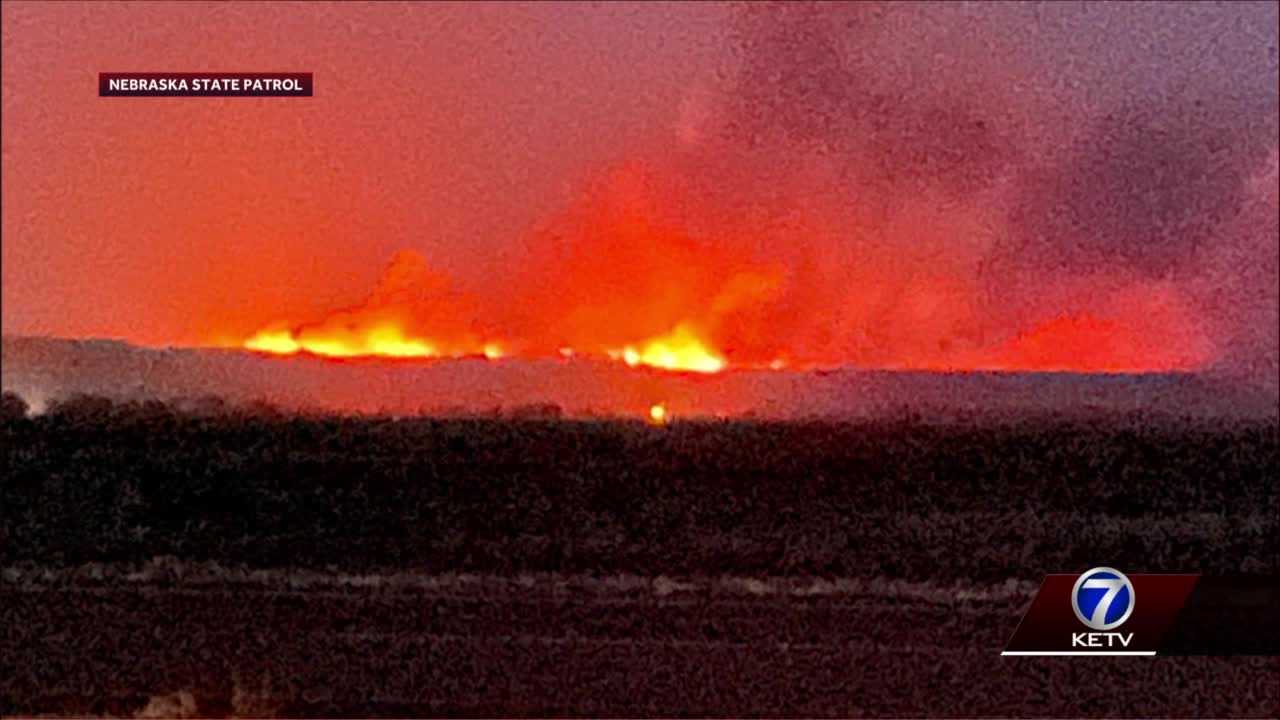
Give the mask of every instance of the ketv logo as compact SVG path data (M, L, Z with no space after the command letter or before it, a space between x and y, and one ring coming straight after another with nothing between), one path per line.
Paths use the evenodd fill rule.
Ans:
M1081 575L1074 585L1071 596L1072 606L1077 618L1085 625L1096 631L1110 631L1124 624L1132 613L1135 605L1135 595L1131 581L1122 573L1110 568L1096 568ZM1079 632L1072 635L1072 647L1109 648L1126 648L1132 643L1133 633L1109 632Z
M1135 575L1131 578L1113 567L1097 567L1078 575L1050 575L1045 580L1003 655L1058 655L1065 656L1118 655L1151 656L1156 654L1161 640L1172 624L1198 579L1197 575ZM1138 595L1142 597L1142 609L1138 610Z

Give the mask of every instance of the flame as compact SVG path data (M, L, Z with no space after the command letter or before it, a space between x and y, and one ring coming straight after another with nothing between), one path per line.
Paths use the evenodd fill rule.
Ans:
M643 365L671 371L688 371L704 373L716 373L726 368L726 362L722 356L708 347L687 325L679 325L669 334L653 339L642 345L638 351L633 345L622 349L621 356L629 366ZM616 352L609 355L616 357Z
M296 333L288 330L262 331L247 340L244 345L247 349L274 354L293 354L302 351L327 357L346 358L366 356L406 358L434 357L439 354L433 344L425 340L406 336L402 329L397 326L388 324L376 326L361 333L327 333L323 331L300 331Z
M974 370L1125 373L1195 369L1209 362L1206 349L1187 349L1188 343L1170 329L1188 324L1167 288L1150 287L1120 303L1132 307L1128 317L1100 316L1087 312L1061 315L1035 324L1000 343L983 348L906 363L901 367L944 371ZM538 356L537 352L521 351L521 341L479 340L464 333L445 340L410 331L397 317L400 308L389 314L382 304L337 312L320 322L289 329L274 324L243 341L244 349L283 356L304 352L330 358L380 357L393 358L483 357L491 361L507 357L512 347L520 357ZM588 343L579 348L564 344L545 354L565 358L603 356L635 368L642 366L673 372L718 373L731 366L725 352L692 322L681 322L665 333L603 351ZM831 366L820 358L804 360L776 357L767 361L742 358L734 366L776 370ZM403 259L392 265L403 275Z
M265 328L246 340L243 347L259 352L288 355L303 352L331 358L377 357L398 358L417 358L479 356L496 359L504 355L501 344L492 340L481 341L465 319L470 309L450 288L448 278L433 271L422 256L409 250L395 255L379 282L366 299L356 306L331 313L320 321L284 329L278 324ZM434 329L432 333L424 332L427 327Z
M649 417L651 424L658 425L662 425L666 424L668 417L667 409L664 403L656 403L651 406L649 410Z
M302 348L289 330L277 331L263 330L248 339L243 343L245 348L256 351L277 354L291 354L299 352Z
M396 255L369 297L359 305L330 314L317 322L283 329L280 323L264 328L243 342L245 349L271 354L288 355L304 352L331 358L375 357L408 358L452 357L482 357L494 361L514 350L523 357L540 354L527 348L527 337L494 337L477 329L467 316L472 313L466 299L450 291L448 279L431 270L422 255L404 250ZM622 322L625 342L620 349L600 350L601 344L590 335L580 336L581 344L556 345L556 352L562 357L603 355L633 366L646 366L669 371L715 373L728 366L725 357L692 322L676 322L669 332L646 336L642 327L629 328ZM730 291L742 295L746 293L739 281Z
M270 354L289 355L304 352L331 358L374 357L413 358L439 357L446 354L438 351L436 344L426 339L407 336L402 328L393 324L374 326L362 332L316 330L262 330L242 343L246 349ZM628 346L621 350L606 352L607 357L621 360L630 366L646 366L664 370L715 373L725 369L727 363L721 355L712 349L687 326L681 324L671 332L641 344L639 348ZM455 351L446 355L456 357L474 354L493 360L502 358L505 354L500 343L488 341L476 352ZM559 348L559 355L568 358L579 354L571 348Z

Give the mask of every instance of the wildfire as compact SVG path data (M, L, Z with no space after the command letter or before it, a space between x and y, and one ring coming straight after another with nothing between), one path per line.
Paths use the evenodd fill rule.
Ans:
M397 253L376 286L362 303L330 313L316 322L287 326L280 322L262 329L242 343L247 350L286 356L303 352L331 358L376 357L400 358L475 357L497 360L513 353L523 356L539 355L528 347L530 338L518 332L500 333L477 319L471 298L452 289L449 279L431 268L424 257L410 250ZM622 328L616 349L589 333L573 333L577 339L556 347L560 357L603 355L633 366L646 366L669 371L713 373L726 369L727 361L703 332L699 332L700 322L673 322L668 333L653 334L657 322L646 323L646 328L627 326L628 315L614 316L601 321L601 327Z
M1142 372L1196 369L1210 363L1213 349L1199 339L1197 320L1173 285L1101 274L1048 284L1036 304L1016 303L1024 316L1006 321L1001 306L983 299L982 283L966 274L974 261L963 243L948 257L950 224L926 199L910 205L912 221L902 227L868 216L867 227L847 237L840 224L823 222L820 213L781 227L734 219L698 220L698 201L644 166L627 166L585 192L582 201L535 232L529 244L543 249L519 273L462 289L418 252L399 251L365 298L316 318L277 318L243 342L248 350L279 355L305 353L334 358L369 356L396 358L607 358L627 366L712 375L728 369L794 371L841 366L940 371ZM770 232L797 243L773 243ZM706 217L720 218L713 205Z
M244 342L245 349L276 354L292 354L298 352L302 349L290 331L267 331L263 330Z
M959 355L930 364L909 366L940 370L1025 370L1093 372L1134 372L1193 369L1205 363L1204 357L1189 352L1183 355L1171 354L1167 348L1177 346L1177 339L1153 330L1084 313L1056 318L1018 334L1001 345L966 355ZM331 358L381 357L394 358L482 357L494 361L508 356L511 343L495 340L480 341L467 337L444 340L425 337L409 331L394 320L362 319L346 310L325 321L292 329L282 329L277 325L262 330L242 342L245 349L279 356L306 353ZM673 372L718 373L730 366L726 356L690 323L679 323L668 333L608 350L561 346L553 354L563 358L603 356L633 367L648 367ZM777 358L767 363L742 361L738 367L776 369L813 367L811 363L794 363ZM656 404L650 411L650 420L665 422L665 407Z
M317 331L309 331L269 330L260 332L247 340L243 345L248 349L261 352L287 355L303 351L327 357L344 358L367 356L408 358L415 357L435 357L439 354L434 345L422 339L407 337L399 327L392 325L380 325L362 333L328 333Z
M633 346L626 347L620 353L616 351L608 353L615 358L619 356L630 366L643 365L673 371L688 371L704 373L714 373L722 370L726 367L725 359L710 349L686 325L681 325L667 335L653 339L644 344L638 350Z
M441 352L438 344L425 339L409 336L398 326L386 323L361 332L347 330L329 331L320 329L284 330L272 329L260 331L242 344L246 349L270 354L289 355L304 352L331 358L376 357L409 358L454 357L481 355L490 360L498 360L506 355L499 342L488 342L473 351L458 349L451 352ZM710 373L719 372L726 367L726 360L713 350L690 329L682 325L665 335L634 346L606 353L608 357L625 362L629 366L646 366L665 370ZM560 348L559 355L567 358L580 354L570 348Z

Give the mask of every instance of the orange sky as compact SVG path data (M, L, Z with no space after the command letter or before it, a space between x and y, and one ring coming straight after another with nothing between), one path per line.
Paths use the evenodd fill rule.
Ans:
M394 251L406 246L428 254L445 270L475 279L500 270L513 258L515 233L565 202L568 184L670 120L698 38L712 12L689 8L638 36L627 9L572 12L569 8L303 5L177 3L130 5L4 4L4 322L6 332L118 336L147 343L200 342L211 332L248 333L275 315L304 315L357 299L371 286ZM312 71L317 79L316 97L304 100L232 98L183 101L97 98L97 72L141 68L199 70L270 67ZM687 49L660 56L654 48L679 39ZM645 88L644 96L611 81L622 75ZM565 143L566 117L583 130Z

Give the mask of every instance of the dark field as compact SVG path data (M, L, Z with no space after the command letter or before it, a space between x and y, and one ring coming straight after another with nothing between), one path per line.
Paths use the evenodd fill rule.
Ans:
M261 411L177 412L161 405L119 406L82 399L35 418L4 420L1 504L0 709L10 712L133 714L155 697L183 691L201 714L676 715L1275 715L1280 707L1280 665L1275 658L1002 658L998 655L1043 575L1105 564L1130 572L1276 573L1280 434L1275 422L1210 423L1124 416L1085 421L1028 418L1002 423L935 425L911 418L862 424L682 422L659 428L625 421L297 418Z

